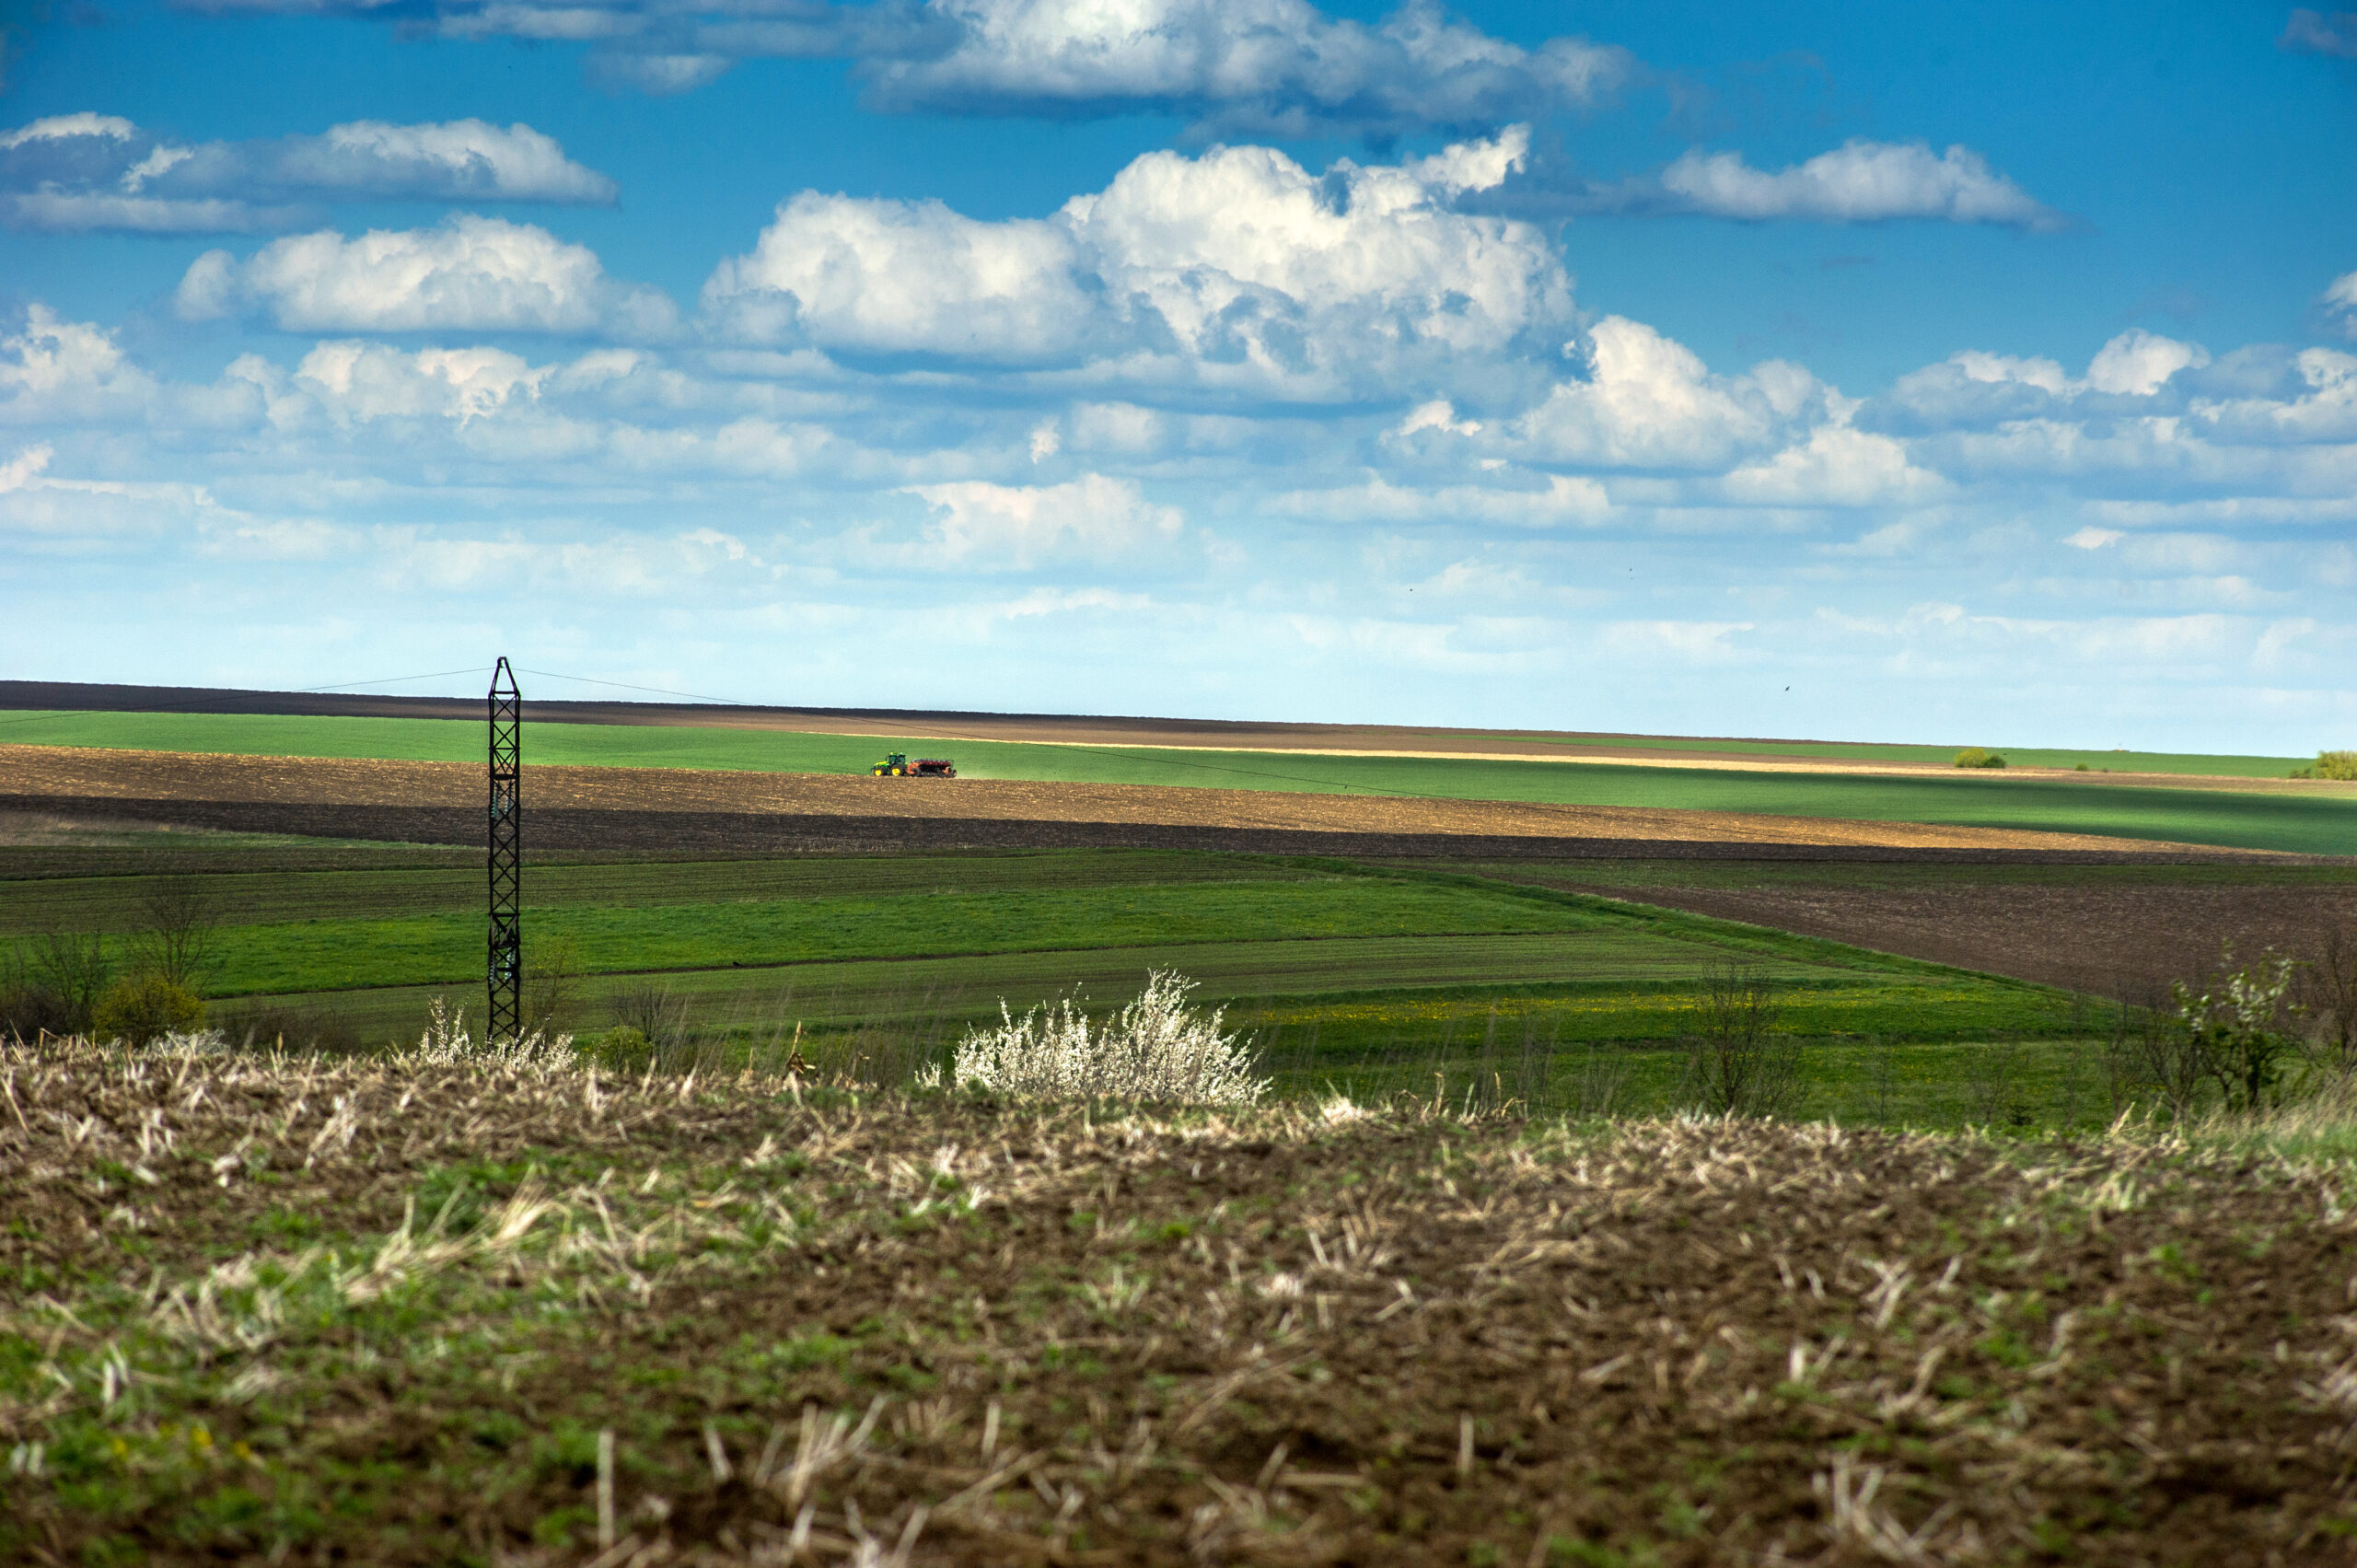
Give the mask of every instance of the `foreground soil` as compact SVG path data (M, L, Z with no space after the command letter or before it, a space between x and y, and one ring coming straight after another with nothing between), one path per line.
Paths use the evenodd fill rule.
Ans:
M31 1562L1132 1563L2342 1563L2357 1531L2351 1209L2346 1167L2195 1151L2148 1139L2025 1145L1699 1121L1584 1129L1419 1114L1061 1112L981 1102L862 1103L792 1083L610 1082L563 1068L127 1057L58 1044L0 1054L0 1556Z
M1217 831L1789 846L1978 852L2067 852L2107 856L2189 851L2189 847L2098 836L1689 810L1645 809L1257 791L984 780L877 780L863 776L594 767L534 767L529 784L535 822L581 812L976 825L981 841L994 837L987 825L1102 824ZM60 810L92 800L136 803L153 816L172 801L281 807L277 831L319 831L305 809L466 813L479 837L482 770L469 764L390 761L327 760L0 745L7 804L19 809ZM217 824L270 831L261 820Z

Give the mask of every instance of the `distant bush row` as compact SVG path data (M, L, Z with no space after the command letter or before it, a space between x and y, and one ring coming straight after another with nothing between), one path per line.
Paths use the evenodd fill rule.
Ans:
M2003 756L1979 747L1969 747L1956 753L1953 764L1956 768L2003 769L2008 765Z
M2316 779L2349 782L2357 781L2357 750L2321 750L2315 763L2294 769L2289 776L2295 779Z

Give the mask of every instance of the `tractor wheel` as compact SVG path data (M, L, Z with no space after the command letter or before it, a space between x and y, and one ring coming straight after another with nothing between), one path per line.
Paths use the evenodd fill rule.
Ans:
M905 769L899 767L894 767L891 771L892 776L897 777L904 776Z

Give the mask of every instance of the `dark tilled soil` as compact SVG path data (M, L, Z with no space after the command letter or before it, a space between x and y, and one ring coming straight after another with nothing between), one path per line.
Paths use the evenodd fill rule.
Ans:
M2317 958L2331 931L2357 932L2357 887L2134 886L2130 887L1949 886L1916 890L1831 888L1722 889L1585 887L1574 873L1543 878L1550 883L1831 939L1887 952L2151 1005L2165 1001L2171 981L2199 979L2215 968L2227 943L2246 960L2270 948L2305 961Z
M1406 1112L1167 1117L814 1098L796 1085L595 1084L573 1073L121 1058L56 1046L0 1061L0 1271L46 1283L0 1300L0 1443L20 1457L0 1479L0 1542L20 1561L587 1562L1223 1563L2346 1564L2357 1516L2357 1365L2346 1170L2119 1141L2028 1145L1688 1121L1584 1132ZM308 1214L345 1234L337 1262L259 1240ZM610 1478L611 1551L597 1539L601 1467Z
M1858 843L1782 843L1743 840L1364 832L1142 822L765 812L711 812L537 807L528 818L530 849L705 857L938 852L946 850L1111 847L1390 858L1577 860L1641 858L1927 864L2177 864L2251 858L2231 852L2098 847L2057 849ZM90 822L119 821L361 841L458 845L479 845L484 833L480 807L0 795L0 811L36 812ZM2268 864L2302 864L2295 857L2268 856Z

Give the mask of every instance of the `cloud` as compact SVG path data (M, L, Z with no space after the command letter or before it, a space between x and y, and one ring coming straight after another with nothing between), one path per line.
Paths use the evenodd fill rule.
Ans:
M2208 366L2212 358L2205 347L2132 328L2107 342L2094 355L2084 377L2072 377L2058 361L2042 357L2016 357L1975 350L1960 351L1943 363L1903 375L1887 392L1867 403L1856 421L1863 427L1903 435L1962 428L1992 428L2007 423L2071 415L2077 408L2100 406L2107 412L2148 412L2125 400L2151 400L2174 388L2182 391L2181 373Z
M2310 53L2357 60L2357 12L2323 13L2305 7L2293 9L2278 41L2279 47L2289 52Z
M111 334L94 324L63 321L47 305L29 305L21 331L0 339L0 415L14 423L58 424L75 419L101 420L145 407L157 389L155 380L129 362Z
M1076 196L1049 218L982 222L939 204L802 193L783 204L751 252L722 262L703 289L703 308L720 332L749 341L803 342L837 354L911 354L1007 365L1098 366L1100 374L1151 382L1190 381L1326 397L1393 383L1411 366L1481 363L1558 341L1573 323L1569 280L1551 242L1532 225L1451 211L1454 195L1503 180L1528 145L1518 129L1398 165L1362 167L1345 158L1318 176L1270 147L1215 148L1195 157L1162 151L1136 158L1102 192Z
M76 142L87 138L117 141L132 140L139 134L134 122L120 117L82 111L64 115L44 117L11 132L0 134L0 152L13 151L25 145L56 142Z
M1658 184L1688 211L1750 221L1790 218L1842 223L1928 219L2042 229L2061 228L2067 220L2033 199L2010 179L1992 172L1982 155L1957 145L1936 156L1925 143L1892 144L1853 139L1841 147L1774 173L1751 168L1738 154L1690 151L1662 172Z
M205 9L392 17L455 38L511 37L590 45L589 72L606 85L657 93L684 92L715 78L736 61L762 57L848 59L866 83L868 105L883 111L1074 118L1148 112L1185 116L1201 134L1391 136L1435 128L1470 132L1590 106L1634 73L1626 51L1563 36L1527 48L1479 31L1429 0L1411 0L1376 24L1333 17L1301 0L936 0L831 4L825 0L422 0L389 7L376 0L209 0Z
M2211 356L2203 347L2165 338L2141 329L2133 329L2110 340L2093 358L2087 373L2087 384L2096 391L2136 397L2150 397L2179 371L2208 365Z
M462 422L492 413L515 399L534 399L555 367L531 367L519 356L494 348L428 349L408 354L381 344L345 341L320 343L307 354L296 371L296 379L341 421L366 421L404 415L456 418Z
M1536 485L1451 485L1422 490L1397 485L1378 475L1355 487L1287 493L1273 499L1273 508L1292 515L1360 523L1463 522L1524 528L1543 528L1598 522L1611 512L1606 488L1595 479L1559 475L1535 475Z
M1437 5L1414 0L1376 26L1329 17L1300 0L1139 0L1110 6L1089 0L935 0L928 12L953 25L956 43L939 55L870 64L870 100L878 108L904 111L1071 116L1149 110L1187 115L1201 132L1289 136L1341 133L1385 136L1434 128L1476 130L1585 106L1630 72L1625 52L1561 37L1527 51L1448 17Z
M520 122L503 128L477 119L409 125L365 120L336 125L322 134L244 142L174 143L144 131L126 120L87 112L41 120L0 137L0 210L16 227L57 231L108 230L162 234L271 231L315 221L319 202L389 199L607 204L616 198L614 181L567 158L558 142Z
M2320 301L2328 319L2346 336L2357 341L2357 270L2335 278L2321 296Z
M175 296L178 310L187 319L204 319L244 311L266 313L283 330L293 331L486 331L659 336L673 326L670 303L654 289L624 286L607 278L595 253L535 226L461 214L431 229L371 230L354 239L331 230L277 239L241 262L226 250L209 251L190 266Z
M2084 551L2091 552L2117 544L2126 537L2123 531L2086 526L2067 537L2061 541L2066 545Z
M1913 465L1905 447L1893 438L1829 424L1809 431L1806 440L1726 475L1724 489L1730 499L1751 505L1852 507L1911 504L1930 500L1948 488L1943 477Z
M902 553L908 563L936 567L1028 567L1048 558L1074 556L1099 561L1120 561L1176 539L1185 525L1178 508L1146 502L1135 482L1091 474L1071 483L1033 487L970 482L911 487L935 512L921 545Z
M54 447L47 444L41 444L24 449L0 464L0 494L19 490L35 481L47 467L54 455Z
M1693 352L1643 323L1610 315L1596 322L1587 336L1587 378L1556 384L1545 401L1515 421L1512 434L1527 455L1538 459L1585 466L1678 470L1721 468L1744 453L1771 445L1822 401L1820 389L1806 371L1781 361L1765 362L1742 377L1714 377Z

